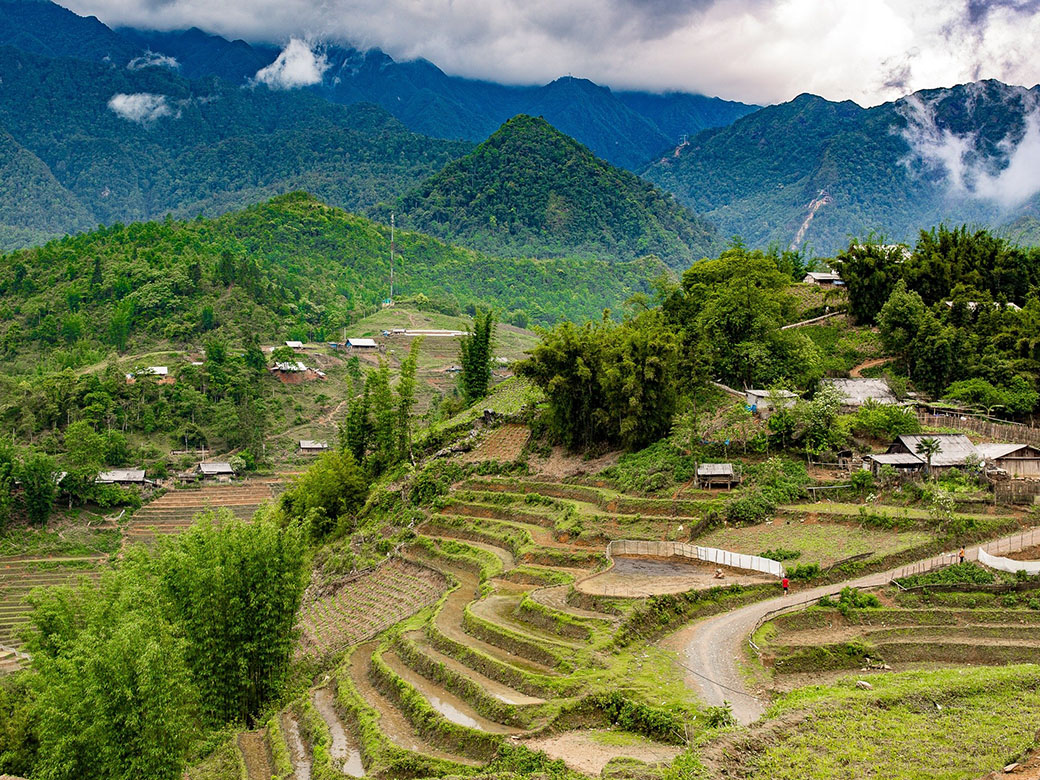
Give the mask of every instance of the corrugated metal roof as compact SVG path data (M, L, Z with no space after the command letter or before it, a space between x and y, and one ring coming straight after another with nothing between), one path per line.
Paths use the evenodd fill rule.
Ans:
M865 456L866 458L883 465L902 466L922 466L926 463L918 456L906 453L886 453Z
M304 440L300 440L299 445L301 449L328 449L328 445L326 441Z
M137 483L145 481L145 470L141 469L117 469L99 473L97 479L98 483L132 482Z
M884 404L896 404L897 400L893 392L884 379L857 378L828 378L821 381L822 385L832 386L842 393L848 406L862 406L869 398Z
M1002 458L1024 449L1036 450L1028 444L983 443L975 446L976 451L981 458L985 460L992 460Z
M373 348L377 347L376 341L370 338L351 338L347 340L347 344L352 347L367 348Z
M280 362L275 364L270 370L286 372L304 372L308 369L305 364L299 361L293 362Z
M970 458L979 456L975 447L968 437L962 434L910 434L897 437L910 453L917 454L917 445L924 439L933 438L940 444L940 449L932 458L931 466L942 467L963 465ZM925 457L920 456L923 462Z
M696 471L698 476L734 476L734 466L730 463L711 463L709 464L701 464Z
M302 349L303 345L301 341L290 340L285 342L285 346L294 349Z
M198 467L200 472L205 475L211 475L230 474L234 475L234 470L229 462L212 462L208 463L200 463Z

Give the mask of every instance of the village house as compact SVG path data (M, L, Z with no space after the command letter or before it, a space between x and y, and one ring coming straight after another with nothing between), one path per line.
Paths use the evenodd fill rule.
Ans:
M1040 479L1040 448L1025 444L983 443L975 446L978 455L985 464L987 469L1001 469L1013 478Z
M235 475L234 469L229 462L201 462L196 467L196 475L205 480L214 480L220 482L230 482Z
M134 372L126 374L126 384L134 384L139 377L158 377L158 384L171 385L175 383L174 377L170 375L168 366L150 366L139 369Z
M300 440L299 447L301 454L319 454L328 450L329 446L326 441L306 440Z
M99 484L139 485L152 484L146 478L144 469L115 469L99 473L95 481Z
M886 381L882 379L860 378L826 378L820 381L821 387L829 386L839 391L843 397L843 412L849 413L854 412L871 399L881 404L897 404L898 400Z
M796 394L788 390L747 389L745 393L745 402L748 408L754 413L768 417L773 410L773 403L774 399L783 408L792 408L798 399Z
M369 338L349 338L347 341L347 345L349 349L360 349L364 350L375 349L379 346L374 339Z
M825 272L808 272L801 282L826 288L832 288L845 285L839 274L829 271Z
M304 344L300 341L292 340L284 341L284 345L289 348L295 350L304 350Z

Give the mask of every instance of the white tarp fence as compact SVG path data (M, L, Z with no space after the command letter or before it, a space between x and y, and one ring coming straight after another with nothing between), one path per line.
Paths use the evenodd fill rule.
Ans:
M704 547L678 542L627 540L614 540L609 543L607 549L608 557L621 556L682 557L740 569L763 572L781 578L785 575L785 570L781 563L758 556L736 553L715 548Z
M1030 575L1035 575L1040 574L1040 561L1020 561L991 555L981 548L978 550L978 559L979 563L993 569L1010 573L1015 573L1019 571L1024 571Z

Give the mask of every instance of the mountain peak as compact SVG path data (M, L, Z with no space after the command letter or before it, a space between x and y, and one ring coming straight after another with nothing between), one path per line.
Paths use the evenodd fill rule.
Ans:
M435 235L448 236L475 248L503 254L545 257L579 255L628 260L653 253L673 268L683 268L718 248L718 237L712 227L639 178L600 159L588 149L540 117L521 114L512 118L467 156L457 160L397 201L393 209L402 223Z

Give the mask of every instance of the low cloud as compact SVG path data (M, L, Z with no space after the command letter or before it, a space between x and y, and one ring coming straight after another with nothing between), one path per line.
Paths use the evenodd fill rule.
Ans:
M294 37L278 62L258 73L257 81L282 88L318 82L323 64L304 40L348 42L362 49L378 47L399 61L424 57L451 74L515 84L541 84L566 74L586 77L610 87L701 92L751 102L781 102L804 92L871 105L901 97L909 92L987 78L1028 85L1040 82L1040 63L1034 42L1040 39L1040 0L651 0L278 0L241 0L231 4L197 0L61 0L78 13L96 15L107 23L166 30L192 27L253 41L281 41Z
M997 144L997 157L986 155L977 133L956 133L938 123L935 110L935 100L927 102L915 95L900 102L900 110L908 124L901 134L911 148L910 156L903 161L912 171L918 166L937 173L945 179L949 196L989 200L1006 209L1019 205L1040 191L1040 179L1036 173L1040 168L1040 108L1034 100L1027 102L1021 134L1010 134Z
M255 82L265 84L273 89L291 89L320 83L329 64L324 54L318 52L307 42L299 38L292 38L273 63L258 71L254 78Z
M150 124L162 117L172 115L173 111L169 105L165 96L151 93L135 93L131 94L117 93L108 102L107 107L123 119L145 125Z
M138 57L131 60L126 67L130 70L139 70L148 67L164 67L176 70L180 67L179 62L174 57L151 51L147 51L144 55Z

